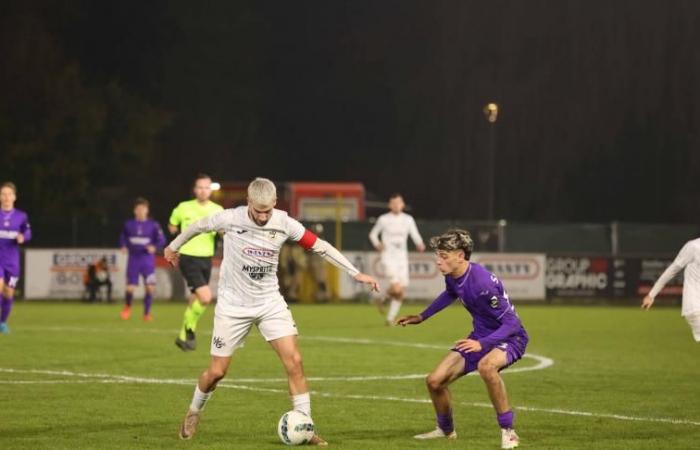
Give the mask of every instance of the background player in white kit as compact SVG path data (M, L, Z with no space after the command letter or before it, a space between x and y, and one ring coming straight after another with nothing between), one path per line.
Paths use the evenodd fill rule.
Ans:
M390 285L387 291L387 296L390 300L389 308L386 319L388 325L392 325L400 310L404 297L405 289L409 283L409 267L407 241L409 234L412 239L418 251L422 252L426 249L413 217L403 212L405 204L401 195L397 193L390 197L388 205L390 212L381 215L377 220L369 235L370 240L377 251L381 253L381 261L386 275L390 281ZM383 299L378 299L381 312L383 304Z
M196 234L215 231L224 232L224 256L221 266L212 340L210 365L200 376L190 407L179 432L181 439L190 439L195 433L200 414L216 385L226 374L234 350L242 344L254 323L263 336L277 353L287 372L293 409L311 415L310 398L296 337L298 333L292 315L279 291L277 272L280 249L286 240L295 241L304 248L318 254L336 266L344 270L356 280L378 290L377 282L371 277L361 273L336 249L309 231L283 211L275 209L277 189L269 179L257 178L248 187L248 205L223 211L197 221L180 234L164 251L165 258L173 264L177 263L179 248ZM315 435L309 444L326 446L327 442Z
M667 283L679 272L684 269L684 279L682 301L682 315L690 325L695 341L700 342L700 238L687 242L682 248L675 259L662 274L656 282L649 293L642 301L642 308L648 310L653 304L655 298Z

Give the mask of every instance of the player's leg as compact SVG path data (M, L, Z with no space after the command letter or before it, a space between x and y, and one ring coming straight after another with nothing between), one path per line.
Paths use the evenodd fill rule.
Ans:
M693 313L689 315L685 316L685 318L690 327L695 341L700 343L700 312L698 313Z
M288 387L292 402L292 409L303 412L311 418L311 399L303 367L303 362L297 339L297 329L290 311L284 302L280 302L271 305L262 315L258 324L259 331L270 344L277 354L284 367L288 377ZM329 444L316 434L309 442L310 445L325 446Z
M200 375L187 413L180 428L179 437L186 440L191 439L195 432L203 410L207 402L210 398L218 382L225 377L231 361L231 357L220 357L212 355L209 367Z
M477 367L479 374L484 381L490 398L496 412L497 417L497 421L502 431L502 448L508 449L517 447L519 444L519 438L514 430L514 415L508 400L506 388L503 380L500 374L500 370L510 365L519 359L524 352L524 348L518 348L519 342L501 344L498 348L494 348L479 361Z
M151 314L152 303L156 285L156 279L155 268L153 264L148 264L144 266L142 274L144 281L144 286L145 290L144 297L144 311L143 320L147 322L153 321L153 317Z
M450 394L448 386L454 381L465 374L465 359L460 353L454 352L449 352L430 374L426 377L426 383L436 414L437 428L433 431L415 436L416 439L431 439L445 437L449 439L456 439L456 434L453 423Z
M120 318L123 320L128 320L131 315L131 309L133 300L134 292L137 286L134 284L129 283L126 287L125 298L125 304L120 314Z
M208 368L200 375L187 413L180 428L179 435L181 439L189 439L194 435L201 413L214 391L218 382L224 378L229 368L233 352L242 345L253 323L254 318L244 313L228 316L216 312L215 316L210 350L211 358Z
M2 273L0 277L1 283L0 294L2 298L0 301L0 333L5 334L9 334L8 320L12 309L14 298L15 288L19 280L20 271L18 267L11 267L0 269Z
M403 287L400 281L396 280L391 283L388 293L390 300L386 321L388 325L393 325L399 312L402 305L403 299Z
M211 258L201 258L182 255L180 259L180 269L187 282L193 295L190 298L190 303L186 309L183 318L183 323L178 337L174 343L184 351L196 349L196 340L195 333L197 324L213 297L210 289L208 285L211 271Z

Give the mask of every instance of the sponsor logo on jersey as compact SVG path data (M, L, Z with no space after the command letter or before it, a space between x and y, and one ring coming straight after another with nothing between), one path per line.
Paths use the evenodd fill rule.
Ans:
M243 265L242 269L244 273L247 273L250 278L254 280L261 280L266 274L273 273L274 269L274 265L263 266L259 266Z
M252 247L247 247L243 249L243 253L249 256L255 257L270 258L274 257L276 253L274 250Z
M146 245L150 243L151 239L148 237L129 237L129 242L134 245Z
M7 239L16 239L19 233L17 231L1 230L0 231L0 238Z

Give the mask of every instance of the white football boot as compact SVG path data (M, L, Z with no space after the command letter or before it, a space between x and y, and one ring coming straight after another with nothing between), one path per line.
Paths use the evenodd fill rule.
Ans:
M422 440L428 440L432 439L445 438L449 440L457 440L457 434L455 430L450 433L446 435L443 430L438 427L435 430L425 433L413 436L415 439Z
M514 429L502 429L502 449L511 449L515 448L519 446L519 438Z

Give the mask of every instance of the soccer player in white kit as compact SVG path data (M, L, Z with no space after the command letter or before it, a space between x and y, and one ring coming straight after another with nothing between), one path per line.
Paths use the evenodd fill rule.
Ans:
M210 365L200 376L191 404L179 432L180 439L189 439L194 435L202 410L217 384L226 374L234 350L242 345L253 324L277 353L286 370L293 409L311 415L310 397L297 342L297 329L291 313L279 290L277 271L280 247L288 240L295 241L304 248L315 252L334 265L344 270L356 280L378 290L377 282L370 276L359 272L339 251L312 233L285 212L274 208L276 201L276 187L269 179L257 178L248 185L248 205L225 210L197 221L182 232L164 251L165 258L174 265L178 260L178 249L195 235L215 231L224 232L224 254L221 266L212 340ZM308 444L326 446L326 442L316 434Z
M381 261L385 274L390 281L390 285L387 291L387 297L391 299L386 319L387 325L392 325L398 314L404 298L405 289L409 283L409 266L407 244L407 239L410 235L418 251L422 252L426 249L413 217L403 212L405 204L401 195L397 193L390 197L388 205L390 212L381 215L377 220L369 235L370 240L377 251L381 253Z
M679 272L684 269L684 278L682 300L682 315L690 325L695 341L700 342L700 238L686 242L674 260L662 274L656 282L647 296L645 296L642 302L642 308L648 310L653 304L655 298L667 283Z

